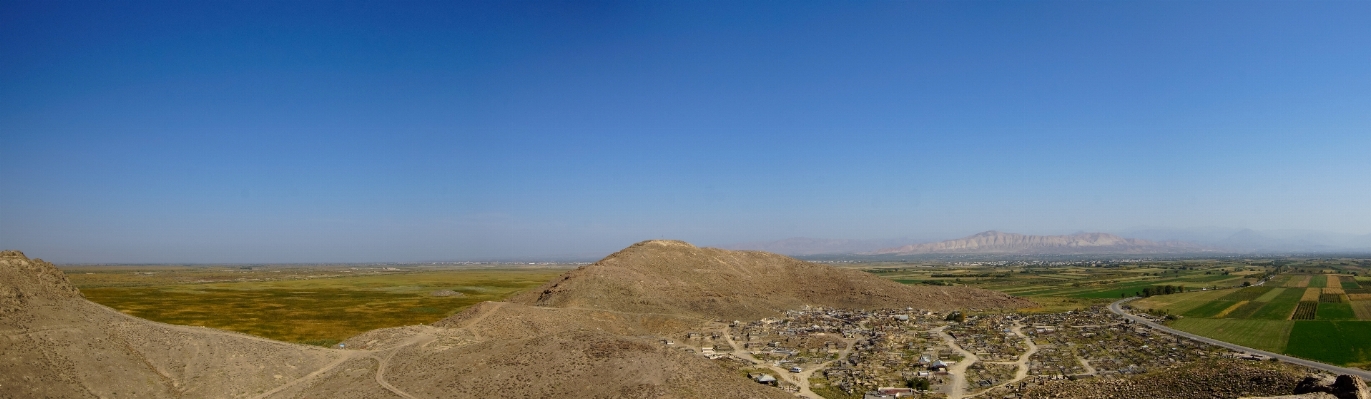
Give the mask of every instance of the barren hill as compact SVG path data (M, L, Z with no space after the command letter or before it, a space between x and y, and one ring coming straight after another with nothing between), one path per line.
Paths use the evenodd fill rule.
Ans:
M1044 236L1007 233L996 231L987 231L964 238L933 243L915 244L876 251L870 254L891 254L904 255L927 254L969 254L974 253L997 254L1141 254L1186 253L1198 252L1203 249L1191 244L1176 242L1155 242L1146 240L1126 238L1106 233L1083 233L1068 235Z
M786 309L796 309L806 305L853 308L908 307L937 310L965 308L1011 308L1031 305L1026 301L995 291L964 287L909 286L882 279L864 272L801 261L785 256L762 252L702 248L680 241L655 240L637 243L590 265L569 272L538 289L518 295L510 301L529 305L613 310L625 312L695 315L710 318L742 319L770 316Z
M699 248L680 241L650 241L636 244L596 263L568 273L539 290L514 298L517 303L486 302L431 325L374 330L346 340L347 350L290 344L216 329L170 325L138 319L86 300L53 265L15 251L0 252L0 380L0 397L240 397L263 398L336 397L360 398L611 397L669 398L712 397L784 398L792 395L755 383L716 362L660 344L659 338L701 329L717 318L746 318L811 305L870 308L911 306L928 309L1011 307L1028 303L996 292L968 288L904 286L857 271L834 268L767 253Z
M86 300L52 264L37 259L31 260L18 251L1 251L0 260L0 353L0 397L242 397L303 376L343 355L323 348L285 343L219 330L162 324L129 316Z
M349 340L347 350L297 345L213 329L162 324L133 317L85 300L58 269L38 259L30 260L18 251L0 251L0 354L0 397L236 397L269 398L331 397L354 398L620 397L661 398L715 397L784 398L791 395L755 383L708 360L660 345L655 334L698 327L702 320L670 315L647 315L595 310L538 308L505 303L484 303L433 325L374 330Z

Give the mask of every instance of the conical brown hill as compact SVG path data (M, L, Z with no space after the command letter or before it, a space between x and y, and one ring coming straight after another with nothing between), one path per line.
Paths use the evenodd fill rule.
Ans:
M736 251L697 247L682 241L654 240L637 243L595 263L569 272L535 290L513 297L512 302L541 306L600 309L639 313L687 314L710 318L747 319L771 316L788 309L796 309L806 305L830 307L863 308L911 307L930 310L1011 308L1029 306L1030 302L994 291L965 287L908 286L890 281L859 271L806 262L780 255L755 251Z

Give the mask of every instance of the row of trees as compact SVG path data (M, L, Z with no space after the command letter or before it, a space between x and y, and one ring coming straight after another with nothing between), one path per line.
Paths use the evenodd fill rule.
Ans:
M1135 292L1135 296L1146 297L1157 295L1166 295L1185 292L1185 287L1178 285L1159 285L1161 286L1146 287L1141 291ZM1121 297L1123 297L1127 294L1120 293Z

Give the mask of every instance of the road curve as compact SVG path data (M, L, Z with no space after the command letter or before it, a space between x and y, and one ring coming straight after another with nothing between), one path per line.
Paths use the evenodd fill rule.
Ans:
M1230 343L1170 328L1124 311L1120 306L1124 303L1138 298L1134 297L1119 300L1109 304L1108 309L1112 312L1135 322L1140 323L1161 331L1171 334L1214 345L1224 347L1236 351L1258 354L1278 359L1286 362L1339 374L1355 375L1364 379L1371 379L1371 371L1347 368L1260 350Z

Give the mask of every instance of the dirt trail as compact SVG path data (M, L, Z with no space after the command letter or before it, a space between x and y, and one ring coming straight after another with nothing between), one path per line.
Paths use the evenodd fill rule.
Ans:
M384 378L384 374L390 360L401 350L405 348L416 344L422 346L436 339L436 335L426 331L417 334L396 347L386 350L390 352L380 359L375 377L376 383L382 387L402 397L409 399L417 399L417 398L389 384Z
M1031 356L1037 352L1038 348L1032 340L1022 332L1023 325L1016 321L1011 330L1014 334L1022 338L1029 348L1014 362L1007 362L1002 364L1014 364L1017 368L1015 377L1013 379L986 389L978 393L966 396L967 398L981 395L991 391L991 390L1021 381L1028 377L1029 369L1028 362ZM1087 365L1088 370L1093 374L1093 368Z
M949 399L958 399L966 397L965 393L966 377L965 379L966 369L980 359L974 355L974 354L961 348L955 341L953 337L944 330L948 327L945 326L930 330L940 335L948 346L956 352L963 356L963 359L952 366L948 370L948 374L952 380L945 388Z
M1090 365L1088 360L1083 358L1077 357L1077 358L1085 370L1085 373L1079 374L1077 375L1097 375L1097 370L1091 365Z
M401 349L415 345L425 345L437 339L437 335L430 331L422 331L399 344L393 347L381 350L339 350L321 349L343 353L338 359L307 375L284 384L262 394L253 397L256 399L262 399L318 377L351 360L369 357L378 360L377 372L374 377L376 383L387 390L402 397L410 399L416 399L415 397L395 387L387 382L385 378L385 372L389 362ZM497 302L490 309L468 322L467 326L474 325L496 311L504 303ZM194 327L172 326L183 328L194 328ZM383 352L385 356L377 356ZM237 336L232 332L227 334Z
M723 337L733 350L732 355L750 362L755 365L763 366L777 373L777 378L786 378L799 387L798 396L813 399L826 399L810 390L809 378L812 374L827 367L838 360L844 359L850 352L856 339L845 339L845 348L840 351L836 359L825 362L800 373L790 373L789 371L757 359L735 342L732 338L728 326L721 327Z
M304 382L318 377L327 372L348 361L368 356L370 351L355 351L355 353L349 353L309 374L286 383L259 395L253 397L253 399L263 399Z
M389 352L384 356L380 358L375 378L376 383L382 387L402 397L409 399L417 399L417 398L395 387L386 381L385 374L389 361L399 352L407 347L416 346L424 347L438 338L433 327L425 326L424 329L397 346L384 350ZM477 339L482 339L479 333L468 327L475 326L505 305L505 302L492 302L492 306L484 312L467 322L460 328L469 332Z

